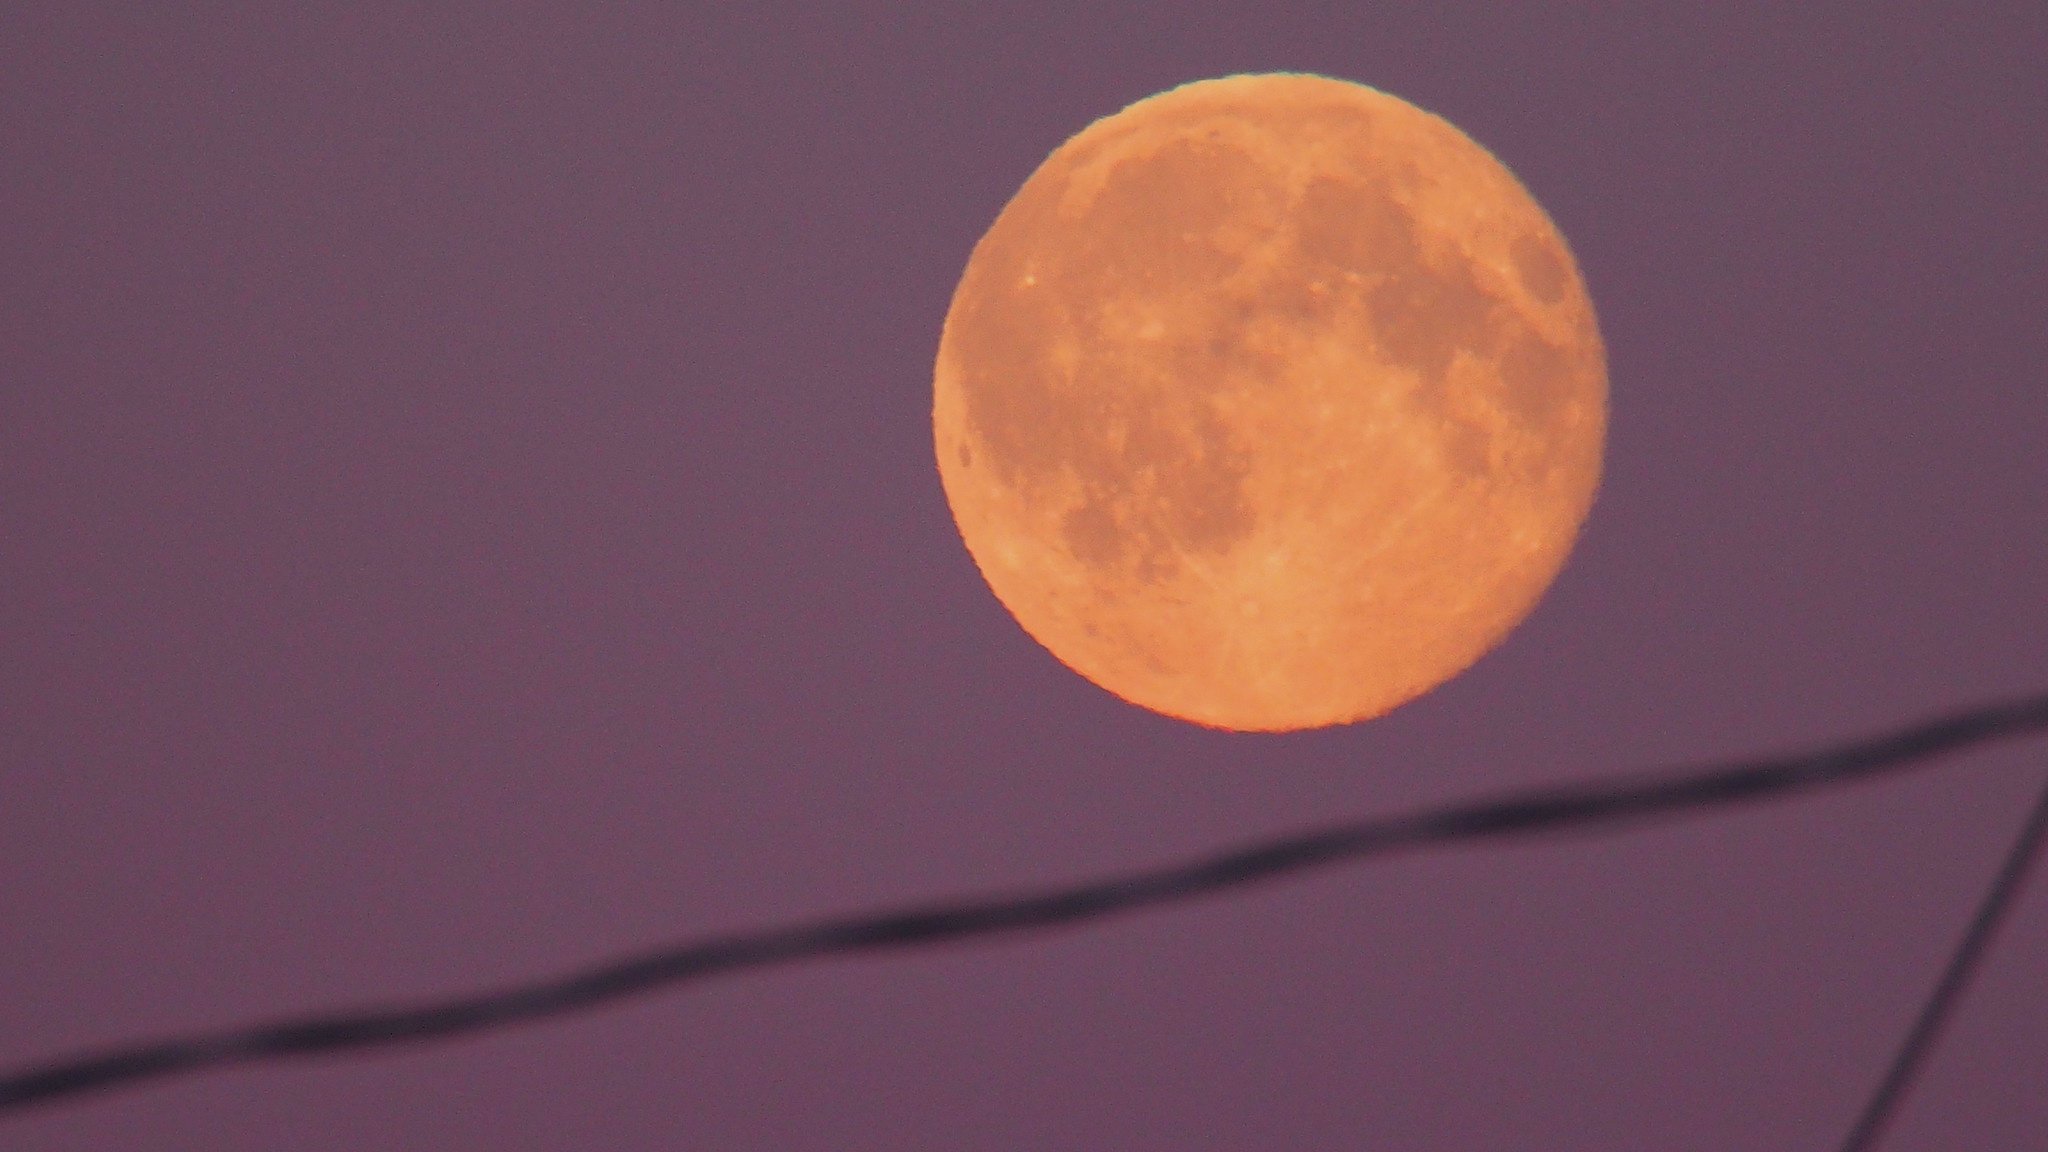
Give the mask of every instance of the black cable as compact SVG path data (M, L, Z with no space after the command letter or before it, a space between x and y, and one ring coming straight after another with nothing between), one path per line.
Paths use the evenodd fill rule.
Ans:
M2044 789L1986 896L1879 1085L1843 1145L1842 1152L1867 1152L1876 1148L1928 1055L2021 889L2030 868L2048 835L2048 789Z
M1893 733L1814 753L1742 762L1670 776L1638 774L1611 781L1546 788L1405 815L1354 822L1244 847L1183 864L1034 893L935 904L686 943L535 983L438 1002L311 1016L188 1038L137 1044L19 1069L0 1078L0 1113L84 1093L212 1067L442 1038L589 1008L687 980L812 958L927 945L950 940L1056 927L1213 893L1347 860L1396 850L1633 821L1773 797L1874 776L1965 747L2048 728L2048 694L1954 713Z

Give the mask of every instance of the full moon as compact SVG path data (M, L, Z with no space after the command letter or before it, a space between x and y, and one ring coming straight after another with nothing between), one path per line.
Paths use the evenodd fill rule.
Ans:
M1059 661L1127 702L1206 726L1276 732L1356 721L1386 713L1467 669L1528 615L1560 570L1596 495L1606 427L1607 371L1594 311L1573 257L1547 213L1496 158L1445 120L1367 86L1306 74L1270 74L1199 81L1150 97L1085 127L1033 171L973 250L945 319L936 361L933 421L940 480L967 548L999 601Z

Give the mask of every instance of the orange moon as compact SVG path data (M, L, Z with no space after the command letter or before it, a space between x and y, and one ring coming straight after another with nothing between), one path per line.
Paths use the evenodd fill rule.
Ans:
M1608 375L1594 311L1571 252L1549 217L1501 162L1446 121L1368 86L1311 75L1273 74L1202 80L1144 99L1081 130L1034 171L974 248L945 319L936 362L933 423L941 482L966 546L992 590L1027 632L1067 666L1129 703L1208 726L1249 732L1305 729L1379 716L1465 670L1527 616L1562 567L1597 491L1605 435Z

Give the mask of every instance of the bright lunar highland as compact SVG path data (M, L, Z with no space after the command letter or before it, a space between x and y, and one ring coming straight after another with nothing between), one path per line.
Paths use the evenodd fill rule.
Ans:
M1146 99L1087 127L1044 160L974 248L945 319L936 364L934 430L941 481L967 547L993 591L1029 634L1069 667L1128 702L1201 724L1236 730L1293 730L1376 717L1467 669L1530 612L1563 565L1598 487L1606 425L1607 373L1594 312L1571 252L1545 212L1500 161L1444 120L1362 84L1278 73L1195 82Z

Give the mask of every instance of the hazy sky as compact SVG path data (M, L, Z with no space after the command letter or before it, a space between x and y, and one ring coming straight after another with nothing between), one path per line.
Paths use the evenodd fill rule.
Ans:
M1261 2L1232 5L430 5L220 6L171 18L124 5L14 5L0 34L0 1065L143 1035L525 979L678 937L1150 865L1263 833L1543 781L1807 746L2044 685L2048 622L2048 8L2028 1L1881 18L1859 4L1582 7ZM1687 824L1381 862L1064 934L750 975L478 1041L178 1080L48 1108L0 1126L9 1149L1213 1149L1831 1149L1861 1105L2014 833L2048 752L2012 745L1898 781ZM1606 478L1576 555L1529 623L1461 679L1375 723L1287 736L1227 736L1131 708L1063 669L990 595L953 530L931 455L930 366L947 300L974 241L1045 153L1090 120L1189 79L1283 68L1377 85L1451 119L1514 169L1571 240L1602 320L1613 390ZM2048 1130L2048 884L2014 918L1887 1148L2019 1152Z

